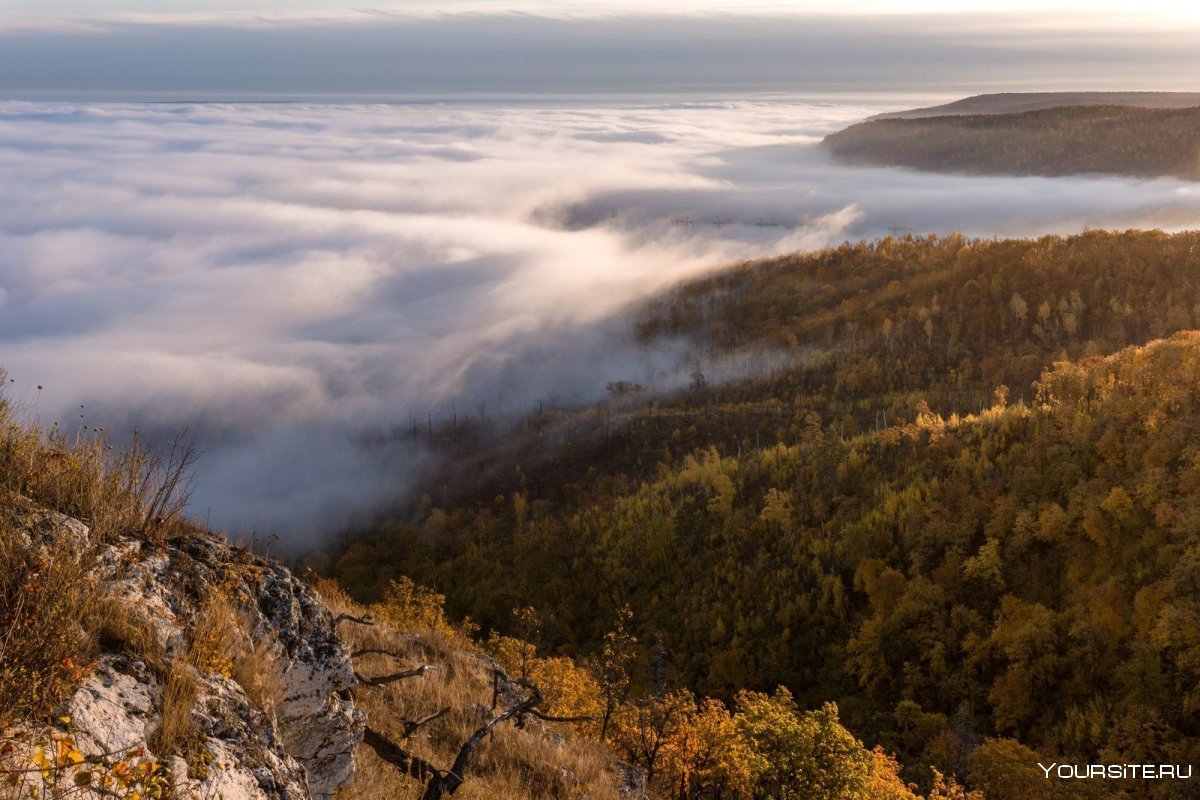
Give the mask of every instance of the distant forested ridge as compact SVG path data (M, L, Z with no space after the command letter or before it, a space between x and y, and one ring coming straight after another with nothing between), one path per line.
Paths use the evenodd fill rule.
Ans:
M836 701L848 729L898 755L909 779L931 787L937 768L994 798L1183 797L1171 780L1126 787L1118 782L1047 782L1035 765L1039 756L1063 763L1195 763L1200 755L1200 332L1200 233L1097 232L1019 240L973 240L958 236L882 240L749 264L684 285L644 305L636 333L648 346L663 338L695 341L697 358L692 386L672 397L639 398L632 389L589 409L532 420L502 446L463 459L430 482L425 499L321 557L346 586L368 599L401 574L445 592L450 611L511 633L514 608L536 608L541 652L585 657L600 653L615 620L628 608L642 685L672 685L729 701L742 691L788 686L802 709ZM768 352L769 367L727 384L704 379L709 364ZM546 445L547 431L570 426L575 436Z
M1059 107L1017 113L957 115L909 119L887 118L868 120L828 136L823 144L839 159L852 164L905 167L930 171L978 174L1058 176L1103 173L1149 178L1170 176L1192 180L1200 179L1200 108L1148 108L1108 105Z
M871 119L938 117L952 115L996 114L1025 112L1034 110L1073 106L1125 106L1145 108L1191 108L1200 106L1200 92L1126 91L1095 91L1069 92L1007 92L976 95L940 105L878 114Z

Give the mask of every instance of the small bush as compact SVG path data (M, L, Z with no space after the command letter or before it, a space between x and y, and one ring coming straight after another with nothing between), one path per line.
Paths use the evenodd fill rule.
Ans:
M234 665L234 655L242 643L242 634L235 611L231 606L229 595L221 587L213 587L201 601L193 624L189 632L186 660L201 671L220 675L224 677L232 677Z
M0 800L67 800L71 798L107 797L116 800L137 800L169 797L171 788L169 777L158 762L139 748L88 756L83 753L71 728L69 718L63 717L55 725L39 729L35 735L12 740L0 740Z
M191 492L191 471L199 454L185 432L160 451L147 447L135 431L125 447L116 449L103 430L86 428L82 419L73 434L55 425L46 430L37 425L19 423L13 416L11 404L0 394L0 495L28 498L41 505L80 520L89 525L94 543L121 534L164 540L186 525L183 514ZM0 368L0 384L5 374Z

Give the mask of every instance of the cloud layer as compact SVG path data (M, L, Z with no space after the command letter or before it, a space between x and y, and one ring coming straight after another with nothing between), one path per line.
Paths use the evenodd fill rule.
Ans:
M837 167L815 146L821 135L874 111L937 100L929 97L820 102L656 103L602 107L558 105L91 105L0 103L0 361L16 380L13 396L45 421L73 422L82 403L88 424L167 431L187 425L200 433L205 451L194 511L225 528L315 532L343 522L349 512L391 499L421 462L420 453L360 443L381 430L485 402L493 415L555 393L582 401L601 395L605 382L670 370L678 354L641 352L628 341L615 314L635 299L684 277L731 261L881 235L893 223L917 230L1009 235L1094 226L1196 225L1200 202L1195 186L1172 181L985 179Z

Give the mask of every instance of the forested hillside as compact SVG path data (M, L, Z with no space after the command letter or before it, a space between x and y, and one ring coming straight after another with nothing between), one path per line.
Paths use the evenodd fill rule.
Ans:
M906 167L930 171L981 174L1058 176L1095 173L1106 173L1145 177L1173 176L1190 180L1200 179L1200 108L1159 109L1112 105L1049 108L1018 113L941 116L915 119L877 119L863 122L826 137L824 144L838 159L854 164Z
M401 574L443 591L451 614L534 641L542 655L598 656L618 628L636 638L628 692L650 696L672 686L734 703L740 692L788 687L802 709L836 701L848 730L899 755L906 777L929 789L939 769L997 798L1065 797L1083 789L1046 781L1036 764L1039 752L1059 762L1187 763L1199 756L1200 608L1196 591L1200 526L1200 334L1185 332L1200 326L1200 234L1092 233L1032 240L890 239L748 265L681 287L644 307L636 333L649 345L662 337L693 340L698 354L691 388L672 398L621 384L601 407L528 424L514 442L488 447L440 475L422 502L323 557L349 590L369 600ZM1100 796L1176 797L1170 781L1151 785L1085 784ZM742 380L718 385L704 371L735 357L756 367ZM551 447L537 434L571 424L577 433Z

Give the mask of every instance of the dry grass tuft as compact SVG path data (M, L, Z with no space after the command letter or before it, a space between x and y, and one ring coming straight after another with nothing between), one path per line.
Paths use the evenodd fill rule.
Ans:
M187 632L186 649L171 660L161 701L160 724L148 740L151 750L160 758L174 754L182 755L188 763L191 774L202 746L192 732L191 712L200 692L199 672L205 672L231 675L232 669L229 647L235 643L235 633L228 624L230 617L219 592L213 590L201 602L193 624Z
M200 694L200 673L219 675L234 680L242 687L250 701L268 713L272 714L283 692L282 676L279 671L278 646L266 636L255 641L249 615L239 611L229 592L220 586L212 587L200 603L194 621L187 634L186 649L170 663L162 698L161 722L148 743L157 756L179 754L188 762L190 777L202 779L210 757L191 727L191 712Z
M281 670L282 659L279 644L265 636L255 639L247 616L239 614L238 625L243 641L233 656L231 677L241 686L252 703L272 715L285 694L284 676Z
M36 424L23 424L16 419L10 402L0 393L0 497L26 497L40 505L81 520L90 527L93 542L103 541L117 534L137 535L150 539L165 539L187 524L182 516L191 492L191 470L199 455L187 434L178 435L163 451L147 448L136 431L124 448L115 448L105 431L85 426L82 415L73 433L55 426L45 429ZM0 386L6 373L0 368Z
M159 758L178 753L186 758L191 742L191 711L199 694L199 684L192 665L181 659L172 662L163 693L160 724L147 740L150 748Z
M155 633L154 626L146 615L135 605L122 598L110 595L104 595L96 599L85 611L84 626L91 631L99 648L104 652L122 653L141 661L160 677L166 677L168 670L168 659L164 648Z

